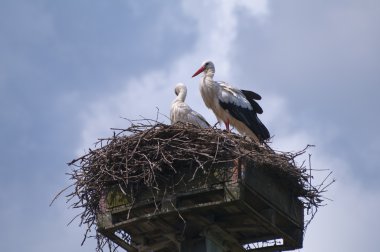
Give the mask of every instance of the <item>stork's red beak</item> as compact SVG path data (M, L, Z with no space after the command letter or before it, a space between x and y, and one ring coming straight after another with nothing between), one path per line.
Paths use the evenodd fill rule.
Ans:
M195 72L192 77L194 77L198 75L205 70L205 66L203 66Z

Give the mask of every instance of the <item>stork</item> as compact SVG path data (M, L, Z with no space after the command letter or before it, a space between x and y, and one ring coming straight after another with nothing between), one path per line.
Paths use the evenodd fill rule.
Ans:
M269 139L270 135L268 130L258 117L257 114L262 114L263 110L255 100L260 100L261 96L252 91L238 89L231 86L227 83L213 80L215 72L215 67L212 61L207 61L194 73L193 78L203 72L204 74L200 82L200 89L201 95L206 106L214 112L219 122L224 121L227 131L230 131L229 125L234 126L238 132L251 138L256 142L262 143L265 140Z
M190 108L192 107L189 106L184 102L187 94L187 90L186 86L182 83L178 83L175 88L175 94L177 95L176 99L172 102L170 113L171 124L173 124L177 122L186 122L203 128L207 128L211 126L209 124L204 118L204 117L195 111Z

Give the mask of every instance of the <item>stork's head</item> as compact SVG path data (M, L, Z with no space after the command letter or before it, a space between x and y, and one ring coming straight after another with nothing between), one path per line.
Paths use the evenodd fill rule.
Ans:
M175 94L178 96L181 91L186 93L187 91L187 90L186 86L182 83L178 83L175 88Z
M215 72L215 68L214 65L212 61L207 61L203 62L201 67L196 71L192 77L194 77L198 75L203 72L205 73L205 75L211 74L212 76Z

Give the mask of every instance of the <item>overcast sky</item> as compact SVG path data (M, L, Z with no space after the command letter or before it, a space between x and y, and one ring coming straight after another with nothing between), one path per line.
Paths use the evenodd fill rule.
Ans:
M84 246L80 246L85 229L77 227L78 222L65 226L76 213L67 208L63 197L50 208L49 203L55 194L70 182L65 174L69 169L65 163L84 153L99 137L111 135L110 127L127 127L128 123L120 117L135 119L140 117L155 118L157 106L162 114L168 115L176 82L184 82L188 87L188 103L212 124L216 122L214 115L205 107L199 93L199 78L190 78L204 60L209 59L215 63L216 71L215 79L226 81L237 87L256 91L264 97L261 103L265 113L260 117L274 136L272 148L288 151L300 150L308 144L315 144L316 148L311 149L313 169L332 169L337 180L327 195L334 200L320 210L308 229L302 251L374 251L378 249L377 243L380 221L376 215L380 208L380 151L379 120L380 68L380 2L376 0L268 1L264 0L150 1L115 0L111 1L75 0L59 1L37 0L2 0L0 4L0 184L0 221L2 225L0 233L0 251L94 251L95 241L88 241ZM168 122L163 115L160 120Z

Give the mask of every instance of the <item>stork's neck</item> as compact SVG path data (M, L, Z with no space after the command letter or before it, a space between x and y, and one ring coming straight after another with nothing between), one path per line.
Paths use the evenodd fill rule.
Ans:
M204 74L205 78L208 78L213 79L215 73L215 69L213 68L209 68L205 70Z
M204 72L204 75L201 82L201 85L204 85L209 86L214 84L214 80L213 79L214 75L214 71L210 71L212 70L210 68L209 70Z
M213 108L215 104L214 103L218 93L219 87L213 79L213 73L206 74L206 72L200 82L200 92L204 102L207 107L211 109Z
M206 73L203 77L202 82L201 80L201 85L204 85L209 87L214 86L215 82L213 79L213 75L215 74L207 74L206 76Z
M182 89L181 89L176 99L174 100L177 101L184 102L186 97L186 93L187 94L186 90Z

